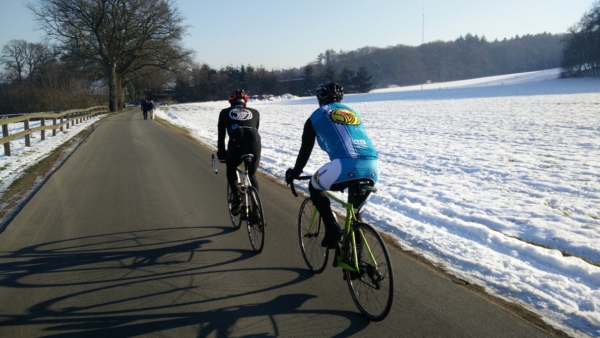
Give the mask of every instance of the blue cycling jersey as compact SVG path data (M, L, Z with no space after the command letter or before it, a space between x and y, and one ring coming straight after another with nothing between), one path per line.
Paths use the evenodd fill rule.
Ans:
M334 103L322 106L313 112L310 118L313 127L317 135L317 140L319 145L324 151L328 153L330 160L341 158L370 159L377 159L378 155L372 142L367 134L359 114L347 106L334 101Z

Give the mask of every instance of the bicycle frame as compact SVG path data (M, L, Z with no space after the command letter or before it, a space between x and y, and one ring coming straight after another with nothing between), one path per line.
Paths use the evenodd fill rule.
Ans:
M247 186L251 186L251 183L246 172L238 167L236 171L238 181L238 185ZM216 158L213 153L212 158L212 163L213 171L218 175L218 171L216 166L216 162L220 162L223 163L226 161ZM244 170L247 170L246 166ZM242 178L240 181L240 177Z
M240 169L241 168L236 168L236 172L238 183L238 188L243 195L244 195L243 199L245 206L246 212L247 214L247 201L248 195L246 187L252 186L249 178L247 174L247 167L244 160L244 170ZM212 158L212 163L213 171L218 175L218 171L216 166L216 162L224 163L225 161L215 157L213 153Z
M353 204L345 202L329 191L325 191L328 197L338 203L344 208L346 209L346 217L342 240L342 246L336 249L335 261L335 265L347 270L354 272L359 272L358 257L356 247L356 238L354 232L351 230L352 222L357 221ZM344 262L344 259L346 255L345 249L345 245L348 240L351 240L353 251L353 258L354 266L351 266ZM378 271L378 265L370 247L368 245L363 233L359 232L362 242L374 264L376 271ZM317 213L316 207L313 207L313 211L310 219L310 223L306 233L310 233L314 224ZM376 191L374 187L372 191Z
M323 217L315 206L315 201L308 197L302 202L298 216L298 238L303 258L309 270L316 275L322 273L326 267L330 252L328 248L335 248L335 253L332 258L333 266L342 268L343 276L350 291L353 301L362 314L372 321L381 321L388 315L392 305L394 292L394 282L392 266L384 240L373 226L358 220L360 216L359 211L355 209L355 205L364 204L369 193L376 192L373 180L366 178L348 182L344 185L348 190L347 200L343 200L333 191L324 191L326 197L318 198L328 198L331 203L335 202L346 210L346 215L341 236L341 243L325 247L320 244L330 244L325 241L327 233L323 221ZM299 196L295 190L294 180L312 180L312 176L289 177L291 169L286 172L286 180L294 196Z

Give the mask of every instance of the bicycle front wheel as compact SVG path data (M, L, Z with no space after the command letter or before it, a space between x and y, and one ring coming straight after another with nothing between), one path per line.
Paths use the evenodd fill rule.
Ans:
M352 228L356 241L356 249L359 271L344 270L345 278L354 302L363 315L372 321L381 321L388 315L392 305L394 289L393 273L390 258L384 242L372 226L364 223L355 223ZM349 237L345 245L346 260L349 265L354 266L354 247Z
M325 228L319 213L314 206L311 199L307 197L301 205L298 221L298 229L300 245L305 263L311 271L318 274L324 271L328 258L329 250L325 247L320 246L325 234Z
M231 221L233 226L236 230L240 228L242 220L241 213L238 209L235 214L232 211L232 207L233 205L232 200L233 200L232 196L232 192L231 188L229 184L227 184L227 193L228 209Z
M248 213L246 220L249 237L252 248L257 253L261 253L264 247L265 225L266 224L263 210L257 190L252 187L248 187Z

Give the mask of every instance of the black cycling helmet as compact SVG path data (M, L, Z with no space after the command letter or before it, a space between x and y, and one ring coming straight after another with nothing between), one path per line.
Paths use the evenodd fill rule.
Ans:
M336 83L331 81L327 81L317 86L316 92L316 96L319 102L319 105L323 105L328 104L334 102L341 102L344 95L343 91L343 87Z
M234 91L230 94L229 99L230 104L234 105L235 104L245 104L248 100L248 94L243 90L245 89L239 89Z

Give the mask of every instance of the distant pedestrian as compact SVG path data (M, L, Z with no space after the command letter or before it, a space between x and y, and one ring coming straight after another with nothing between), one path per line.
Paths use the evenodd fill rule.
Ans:
M150 100L147 104L147 108L150 115L150 119L154 120L154 112L155 108L156 108L154 103L153 100Z
M148 119L147 118L148 108L148 102L144 99L141 104L141 109L143 113L144 120Z

